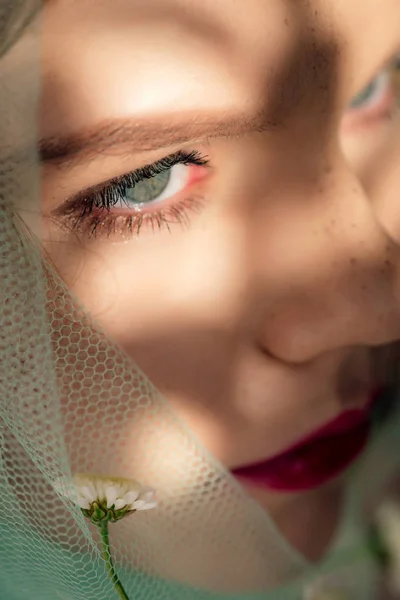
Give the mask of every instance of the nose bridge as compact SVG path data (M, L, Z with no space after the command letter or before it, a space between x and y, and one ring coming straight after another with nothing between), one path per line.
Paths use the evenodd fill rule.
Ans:
M390 341L399 333L399 313L395 293L397 248L380 227L361 185L339 151L335 150L329 154L329 160L321 160L312 175L294 180L287 176L287 183L272 200L268 201L259 222L258 248L256 253L258 264L258 296L260 310L254 312L260 316L257 326L262 345L270 352L287 361L302 362L337 347L360 344L373 345Z

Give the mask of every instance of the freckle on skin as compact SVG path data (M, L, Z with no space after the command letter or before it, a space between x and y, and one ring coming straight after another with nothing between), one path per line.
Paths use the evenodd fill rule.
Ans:
M385 260L384 264L387 270L388 269L390 270L392 266L392 264L390 260Z

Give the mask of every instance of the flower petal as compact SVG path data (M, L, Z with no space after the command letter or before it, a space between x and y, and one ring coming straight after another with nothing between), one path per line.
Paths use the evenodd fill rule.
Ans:
M138 498L138 500L153 501L156 492L155 489L148 486L144 486L142 489Z
M76 489L72 482L65 478L59 478L53 482L53 486L54 490L64 497L76 503L76 498L77 494Z
M90 504L88 500L85 498L78 496L77 500L78 502L79 507L82 509L88 509L90 508Z
M108 486L109 486L109 482L103 481L103 480L99 478L99 479L94 481L94 483L96 491L96 498L100 501L102 501L106 499L106 495L105 491Z
M127 505L124 499L118 498L115 502L115 510L119 510Z
M152 501L138 500L132 504L132 509L135 510L139 511L148 510L155 508L158 504L156 500Z
M117 499L117 490L116 486L110 485L105 489L105 496L108 509L109 508L111 508L115 503Z
M55 480L54 480L52 484L54 489L59 493L63 495L64 495L69 486L67 485L67 481L64 477L60 477Z
M139 491L137 490L132 490L128 492L127 492L123 498L124 501L126 505L130 505L134 502L139 498Z
M78 494L83 497L92 502L96 500L98 495L97 491L93 485L88 485L84 486L79 486L77 490Z

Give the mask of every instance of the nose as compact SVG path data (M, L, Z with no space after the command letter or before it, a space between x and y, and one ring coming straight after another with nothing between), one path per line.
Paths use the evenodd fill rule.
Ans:
M253 310L255 333L258 342L265 351L286 362L301 363L312 360L319 355L338 348L357 345L374 346L394 341L400 337L399 270L400 261L399 248L385 233L375 216L371 204L358 181L338 149L318 172L299 176L300 169L296 166L296 173L289 168L285 180L290 183L269 195L268 203L264 201L258 213L252 237L255 302Z

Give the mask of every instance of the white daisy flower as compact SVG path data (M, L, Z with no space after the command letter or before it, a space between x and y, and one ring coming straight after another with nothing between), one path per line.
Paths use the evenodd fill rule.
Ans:
M55 481L53 485L55 490L61 495L78 504L84 515L97 524L103 521L115 522L127 515L137 511L148 510L157 506L154 489L140 484L136 481L129 479L77 473L73 477L71 481L61 478Z

